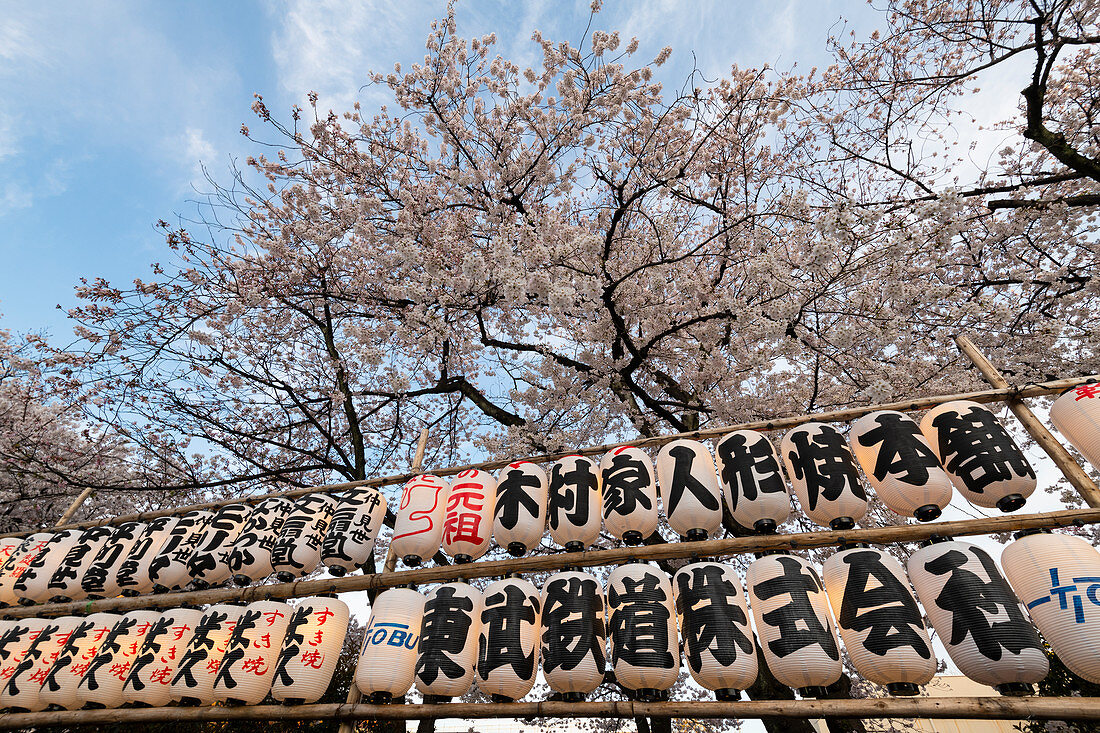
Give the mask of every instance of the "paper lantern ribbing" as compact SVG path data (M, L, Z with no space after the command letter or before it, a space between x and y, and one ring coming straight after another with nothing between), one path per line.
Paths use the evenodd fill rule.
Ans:
M30 605L46 602L51 596L49 582L53 574L68 553L75 545L82 533L80 530L71 529L61 531L55 534L34 558L14 584L13 591L19 603L23 605Z
M133 596L150 593L154 584L150 574L150 566L167 540L172 530L178 521L178 517L169 516L152 519L139 536L125 561L120 565L116 575L116 581L124 596Z
M554 463L551 472L548 513L551 538L569 552L579 552L595 542L599 535L601 526L602 491L598 466L591 460L581 456L568 456Z
M172 699L171 680L177 670L177 666L203 616L203 611L196 609L177 608L165 611L148 632L134 660L123 688L123 698L126 703L136 703L155 707L166 706Z
M965 542L949 541L929 545L920 549L908 559L908 573L929 619L952 659L963 674L979 683L992 686L1003 694L1028 694L1031 690L1030 685L1044 679L1048 670L1048 660L1038 636L1023 607L989 555L977 546Z
M68 602L83 599L86 595L81 586L83 576L113 532L113 528L108 526L98 526L84 530L76 542L56 567L48 583L51 602Z
M20 545L11 553L0 570L0 608L17 605L18 601L14 587L21 576L26 572L33 561L55 535L51 532L39 532L30 535L21 541Z
M497 478L497 503L493 529L493 536L498 545L505 548L512 556L520 557L530 549L539 545L546 527L549 480L545 471L536 464L524 461L510 464L499 472Z
M4 659L0 664L0 708L17 709L27 711L37 711L45 708L45 703L40 703L37 689L32 690L33 683L28 680L29 674L39 661L45 646L39 646L38 641L45 636L47 644L52 634L51 630L57 628L53 620L32 618L17 621L5 631L4 637L0 642L3 646Z
M308 597L302 599L294 609L276 665L271 692L273 699L300 704L314 703L322 697L330 685L346 636L350 613L346 604L336 598Z
M78 687L84 675L90 667L102 643L110 634L116 623L121 619L120 615L109 613L94 613L80 620L74 631L69 635L58 657L46 677L40 691L40 701L46 705L54 705L67 710L76 710L84 704L78 696Z
M420 475L407 482L403 487L402 496L396 516L390 547L396 556L401 558L406 565L412 567L420 565L425 559L433 557L440 548L444 526L444 518L450 485L442 478L430 475Z
M1100 553L1084 538L1059 534L1039 533L1022 537L1007 546L1002 553L1001 562L1008 580L1018 597L1023 601L1036 625L1054 652L1073 673L1093 683L1100 683L1100 656L1096 653L1100 645Z
M0 568L4 565L11 556L23 542L23 538L19 537L0 537Z
M722 493L718 483L714 460L706 446L698 441L679 439L667 444L659 451L656 461L656 469L661 497L670 528L689 540L704 540L722 528Z
M849 439L854 454L870 484L886 506L900 515L914 517L921 521L930 521L940 516L942 508L950 502L952 491L952 481L943 469L917 424L905 414L895 411L879 411L865 415L852 423Z
M681 619L681 635L684 646L684 656L691 675L698 684L715 692L718 700L737 700L741 690L748 688L755 682L758 672L758 661L744 593L737 572L732 566L714 562L699 562L682 567L673 578L676 610Z
M668 576L662 571L646 564L635 563L618 567L608 576L607 599L609 614L608 630L613 667L617 683L630 690L641 700L655 700L675 683L679 672L679 648L672 587Z
M340 497L322 546L321 560L333 576L341 576L365 566L372 559L376 540L387 511L387 501L376 488L355 489Z
M489 584L484 590L477 658L476 675L479 690L499 702L508 702L521 698L531 690L537 674L541 625L541 606L538 588L524 579L509 578Z
M373 605L369 622L364 633L364 641L356 669L355 685L370 702L381 703L403 697L413 684L419 638L426 598L416 590L394 587L379 594Z
M415 685L425 697L446 698L459 696L470 690L474 677L481 620L482 594L475 588L461 581L439 585L429 593L425 603L415 670Z
M46 678L59 656L69 637L83 619L73 616L66 616L55 619L49 619L47 625L40 630L13 673L0 690L0 706L29 712L44 710L48 704L41 699L41 691Z
M604 681L606 635L605 626L605 608L603 590L598 579L589 574L575 571L565 571L551 576L542 588L542 624L541 653L544 677L552 690L561 694L566 701L581 701Z
M220 507L197 541L194 551L187 562L187 571L191 578L191 584L197 588L203 588L223 583L231 577L229 558L235 542L241 533L250 513L250 509L246 504L237 503Z
M190 641L178 664L171 682L171 693L173 698L187 705L207 705L215 702L214 683L231 635L244 610L241 606L219 604L208 607L195 629Z
M772 443L761 433L748 430L733 431L719 441L716 447L716 465L722 484L726 503L735 521L739 524L763 534L773 533L789 517L791 504L779 457Z
M274 571L271 558L275 543L281 533L284 521L293 511L294 503L283 497L271 497L262 501L252 508L249 517L235 541L228 557L228 566L237 585L245 586L270 576Z
M1052 405L1050 411L1050 418L1055 427L1062 433L1071 445L1075 448L1096 468L1100 471L1100 383L1086 383L1078 386L1062 394Z
M816 523L836 530L849 529L866 514L868 506L866 495L861 484L854 459L842 434L833 426L817 422L810 422L794 428L784 435L781 445L781 451L788 474L803 511Z
M932 681L937 664L919 607L910 589L904 569L898 561L883 551L869 548L856 548L841 551L830 557L823 566L823 580L845 646L855 668L869 681L885 686L894 695L918 695L919 686Z
M116 622L110 633L101 643L77 687L77 699L86 706L101 708L117 708L124 702L123 687L146 636L160 618L160 612L144 610L127 612Z
M817 574L805 560L793 555L767 555L756 560L750 565L747 575L750 604L764 657L772 673L781 683L798 689L803 696L820 696L825 688L838 680L842 672L839 646L830 616L829 603Z
M81 580L81 588L88 598L92 599L113 597L119 595L121 590L117 582L117 574L120 567L125 561L146 525L140 522L124 522L116 527L110 538L104 543L99 552L84 574Z
M333 495L317 493L304 496L296 502L294 511L285 519L282 530L272 551L272 564L277 578L285 583L313 572L320 562L322 546L338 501Z
M496 480L490 473L472 469L460 473L452 480L445 511L442 550L452 556L456 563L468 563L484 555L489 546L496 503Z
M656 479L652 462L644 451L633 447L619 447L604 455L600 463L600 483L602 487L602 507L604 528L612 535L630 545L638 545L657 530L658 516Z
M213 512L205 510L193 510L180 517L160 550L150 565L150 576L154 583L154 591L163 592L181 588L189 582L188 564L198 544L202 539L206 529L214 516Z
M974 505L1009 512L1020 508L1036 488L1036 476L1025 455L993 413L978 403L967 401L953 401L933 407L921 419L920 428L957 489Z
M274 672L293 609L285 603L265 600L252 603L245 607L229 639L215 678L213 692L215 699L233 704L257 705L267 696L274 678Z

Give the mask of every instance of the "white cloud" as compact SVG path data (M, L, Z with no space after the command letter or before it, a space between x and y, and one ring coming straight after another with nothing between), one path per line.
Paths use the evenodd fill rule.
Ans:
M33 203L34 197L32 193L24 187L17 183L8 181L0 192L0 218L13 211L30 207Z
M199 179L204 176L203 165L208 165L215 161L217 152L214 146L206 138L202 129L193 127L188 127L183 134L182 147L185 159L192 166L191 171L193 178Z

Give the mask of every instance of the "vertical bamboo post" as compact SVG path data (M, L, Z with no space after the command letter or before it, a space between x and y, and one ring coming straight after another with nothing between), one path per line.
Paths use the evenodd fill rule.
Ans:
M415 473L419 471L422 465L429 433L429 428L423 428L420 434L411 467L411 472ZM361 700L361 694L355 683L355 678L357 671L358 659L353 667L352 676L346 700L347 704L358 704ZM394 571L397 559L391 543L387 551L383 573L389 573ZM356 722L352 720L347 720L340 723L338 733L352 733Z
M1079 494L1090 507L1100 508L1100 489L1097 485L1021 399L1009 396L1005 403L1032 437L1044 450ZM968 357L993 387L1000 389L1010 387L1009 383L1000 372L978 349L964 334L955 335L955 341L962 353Z
M72 518L87 499L90 497L94 490L92 487L86 488L78 495L70 506L61 517L55 526L61 526L67 524Z

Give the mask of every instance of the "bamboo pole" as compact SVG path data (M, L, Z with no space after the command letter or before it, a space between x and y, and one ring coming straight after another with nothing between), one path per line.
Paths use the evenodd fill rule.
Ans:
M1008 407L1035 441L1039 444L1061 471L1069 482L1089 506L1095 508L1100 507L1100 488L1020 398L1010 397L1005 401ZM966 335L958 334L954 339L959 348L973 363L992 386L999 389L1009 386L1008 382L997 368L986 358Z
M622 446L657 447L681 438L701 440L713 439L737 430L769 431L790 428L813 421L828 422L846 422L878 410L916 411L957 400L969 400L981 403L1002 402L1012 398L1022 398L1051 395L1090 381L1100 380L1100 374L1030 384L952 394L929 396L894 402L848 408L819 413L774 418L680 433L586 447L563 452L483 462L433 470L434 475L449 476L473 469L492 471L517 461L544 463L555 461L570 455L599 455ZM118 516L107 520L73 523L57 527L57 529L81 529L102 524L114 525L129 521L146 521L160 517L180 514L199 509L213 509L233 503L256 503L271 497L293 498L316 492L328 493L363 487L378 487L404 483L414 477L416 473L404 473L385 477L232 498L192 505ZM0 533L0 537L19 537L31 534L34 530Z
M124 612L137 609L175 607L187 604L206 604L281 599L366 590L376 590L408 584L420 585L486 577L504 577L510 574L554 571L573 566L600 566L669 559L716 558L773 550L800 550L853 543L886 544L921 541L934 537L962 537L1043 528L1056 528L1100 523L1100 509L1089 508L1042 513L998 516L985 518L836 531L830 530L789 534L759 535L691 542L679 542L545 555L334 578L315 579L238 588L223 588L76 602L5 608L0 614L10 618L80 614L102 611Z
M59 528L64 526L69 522L86 500L90 497L94 490L92 487L87 487L77 496L70 506L64 513L54 527Z

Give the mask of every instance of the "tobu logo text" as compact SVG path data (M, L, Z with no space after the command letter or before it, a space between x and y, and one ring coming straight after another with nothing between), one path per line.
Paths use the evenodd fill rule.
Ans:
M420 635L411 633L407 624L391 623L374 623L367 630L368 645L373 646L385 645L396 647L403 647L407 649L415 650Z
M1073 604L1075 623L1085 623L1084 608L1081 594L1084 593L1085 597L1094 605L1100 606L1100 576L1084 576L1071 578L1071 583L1061 585L1059 577L1059 572L1056 567L1049 570L1051 581L1051 588L1048 595L1026 603L1029 610L1053 600L1057 596L1060 609L1067 610L1071 598Z

